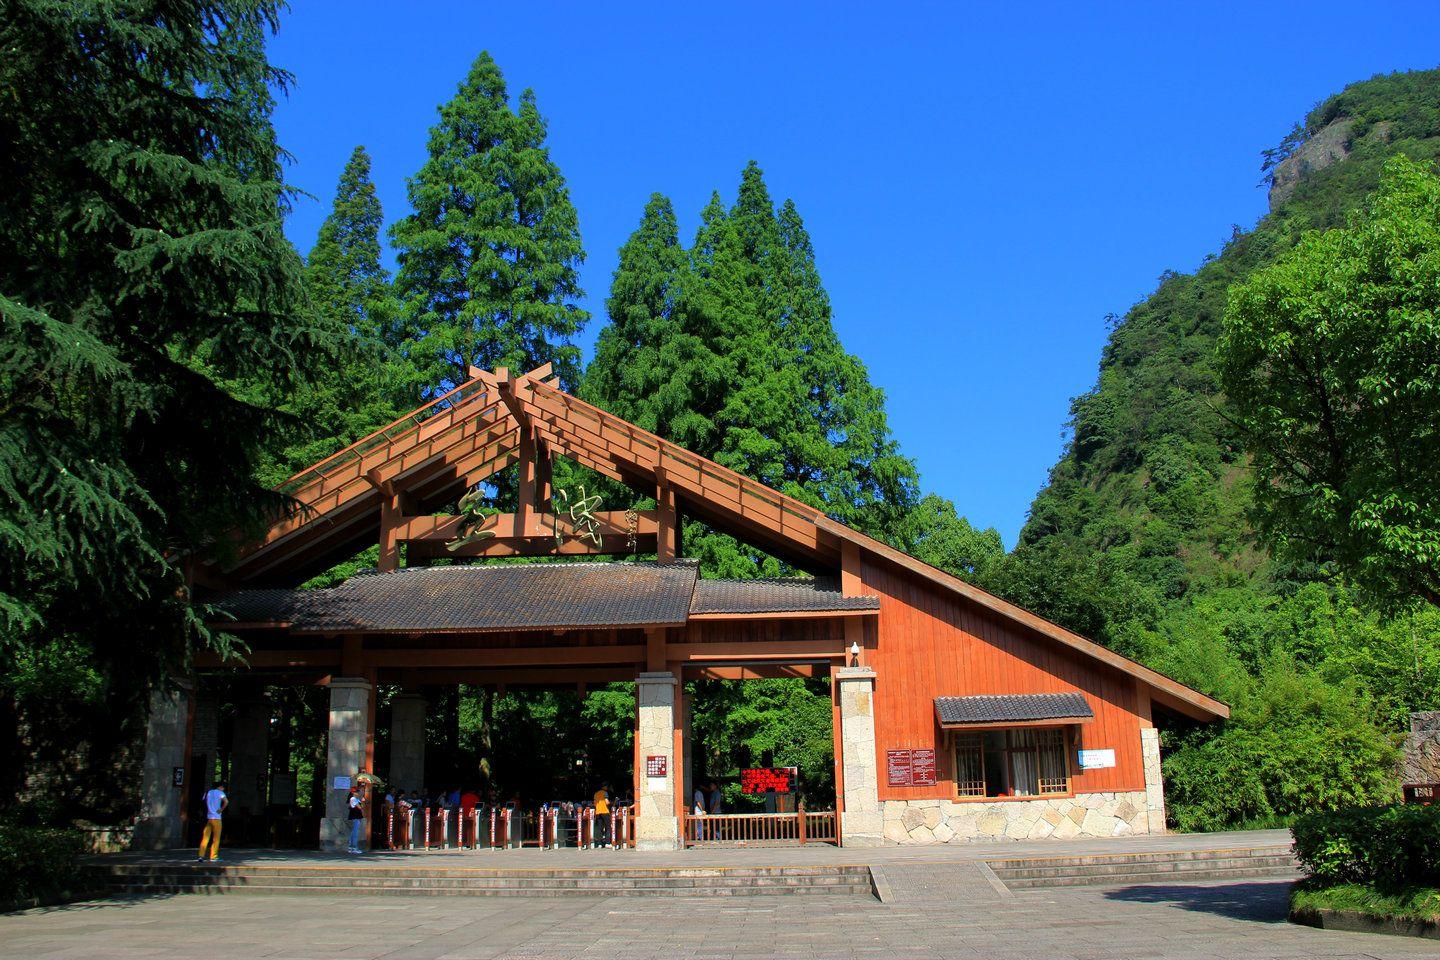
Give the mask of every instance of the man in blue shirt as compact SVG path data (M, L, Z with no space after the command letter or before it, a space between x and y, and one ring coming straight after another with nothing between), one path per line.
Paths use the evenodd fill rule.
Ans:
M218 781L204 796L207 820L203 831L197 860L202 862L208 860L212 862L219 859L223 812L228 805L224 781ZM207 846L210 852L207 857Z

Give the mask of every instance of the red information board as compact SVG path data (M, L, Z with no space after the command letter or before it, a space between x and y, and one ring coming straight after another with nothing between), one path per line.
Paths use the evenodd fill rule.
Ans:
M756 794L771 791L784 794L792 792L797 770L794 766L787 768L767 768L745 769L741 770L741 782L742 792L746 794Z
M914 786L936 786L936 752L932 749L913 749L912 754L912 782Z
M646 757L646 776L650 778L662 778L667 776L668 766L668 757L661 755L652 755Z
M887 750L886 755L887 781L889 786L913 786L913 752L907 749L903 750Z

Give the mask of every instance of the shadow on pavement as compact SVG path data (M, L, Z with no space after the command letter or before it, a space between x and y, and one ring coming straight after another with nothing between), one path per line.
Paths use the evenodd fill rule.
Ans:
M1142 903L1170 905L1184 910L1216 914L1237 919L1269 923L1284 923L1288 915L1291 880L1266 880L1208 885L1186 884L1149 884L1124 887L1105 891L1105 899Z

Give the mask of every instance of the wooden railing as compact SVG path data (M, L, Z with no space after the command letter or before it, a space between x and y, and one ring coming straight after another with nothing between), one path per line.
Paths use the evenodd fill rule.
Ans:
M599 825L593 811L577 816L556 816L511 808L478 808L465 817L460 810L435 807L414 807L404 804L380 804L372 828L372 845L377 848L422 850L503 848L508 846L555 847L558 832L561 846L594 846L603 838L610 844L631 848L635 847L635 816L633 806L619 807Z
M685 846L802 845L808 843L826 843L839 845L838 818L834 811L802 811L788 813L688 815L684 818L682 827Z

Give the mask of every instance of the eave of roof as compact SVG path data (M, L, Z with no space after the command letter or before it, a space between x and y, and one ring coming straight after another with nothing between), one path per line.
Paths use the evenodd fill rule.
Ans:
M1058 693L985 695L938 697L934 700L935 713L942 728L975 727L1008 724L1061 723L1083 723L1094 719L1094 714L1083 694L1076 692Z
M956 593L981 606L1136 678L1171 698L1177 708L1197 719L1224 719L1230 716L1229 706L1141 664L989 593L955 576L923 562L838 522L824 518L816 524L831 534L844 539L932 583Z

